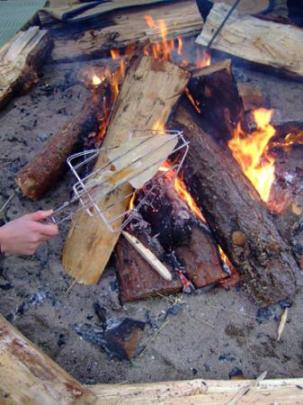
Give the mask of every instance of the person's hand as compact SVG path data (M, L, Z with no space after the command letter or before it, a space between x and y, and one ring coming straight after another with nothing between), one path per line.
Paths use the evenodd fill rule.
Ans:
M25 215L4 225L5 226L0 227L0 245L2 253L25 255L33 255L41 243L46 241L58 234L58 227L54 224L47 224L39 222L46 219L51 215L53 211L38 211L34 213Z

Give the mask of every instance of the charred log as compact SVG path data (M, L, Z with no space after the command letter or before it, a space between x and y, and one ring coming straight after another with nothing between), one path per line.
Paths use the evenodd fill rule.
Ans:
M176 123L182 128L187 139L191 142L189 154L183 169L184 180L200 208L202 209L215 237L237 270L241 273L243 282L247 289L259 304L268 305L285 298L292 298L296 290L296 280L294 272L298 269L290 247L281 237L267 209L252 185L244 175L236 162L228 151L224 152L209 135L205 132L195 123L193 115L189 110L181 106L178 110L176 116Z
M239 95L237 85L233 77L231 64L231 60L225 60L200 70L195 73L189 84L189 90L194 99L196 104L196 108L199 112L202 119L202 124L205 129L211 128L216 130L216 135L222 139L228 139L233 132L237 124L242 118L243 110L242 101Z
M122 237L119 242L116 249L117 257L117 267L121 288L121 298L122 302L163 294L168 294L180 291L182 287L177 271L181 271L193 284L197 289L217 282L227 277L227 273L223 271L216 245L206 224L195 216L174 189L166 177L159 176L153 179L153 195L148 197L140 208L140 212L128 227L128 232L132 233L160 259L167 266L174 278L171 282L164 281ZM138 194L138 200L144 197L145 189Z

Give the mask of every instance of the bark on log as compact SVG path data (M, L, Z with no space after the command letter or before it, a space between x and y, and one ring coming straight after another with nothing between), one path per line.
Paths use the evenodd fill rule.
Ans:
M100 117L102 103L102 99L107 89L107 86L100 86L94 95L90 95L85 101L82 109L79 114L70 121L70 120L55 134L50 138L42 150L36 154L26 166L17 174L16 181L22 192L27 197L36 200L43 196L61 177L66 167L66 159L74 150L78 142L84 139L90 132L97 131Z
M234 266L242 275L243 280L247 289L259 304L264 305L275 303L284 298L293 298L296 290L296 282L295 271L299 270L292 254L290 246L285 243L277 230L271 217L256 191L228 151L224 152L207 133L200 129L193 119L193 116L186 108L179 107L176 116L176 122L184 130L185 136L191 143L189 153L183 169L184 179L192 195L203 212L217 241L222 247Z
M127 141L130 133L134 128L151 129L160 121L165 123L172 109L182 93L189 79L188 73L168 62L162 62L156 61L149 57L143 57L140 61L135 63L128 72L121 89L104 142L104 147L112 147ZM63 255L63 264L66 271L78 281L87 284L92 284L98 281L109 259L120 234L119 232L112 233L98 217L89 218L86 213L82 212L74 220L65 244ZM108 206L126 197L131 190L130 186L125 186L108 198ZM109 215L116 216L124 212L129 202L125 200L117 204L109 210ZM102 149L95 167L102 167L106 161L106 157ZM120 224L116 222L116 227Z
M0 109L15 95L29 90L38 80L38 72L52 48L53 43L46 30L40 30L39 27L33 26L26 31L17 33L13 38L0 49Z
M216 129L216 136L221 138L228 139L242 118L243 112L243 108L242 101L239 95L237 86L232 73L232 65L230 60L225 60L211 65L196 72L193 76L189 83L190 94L193 96L202 119L202 125L206 130L209 128Z
M154 21L163 20L167 28L167 38L170 39L176 38L180 35L185 36L197 35L201 30L203 25L203 21L195 1L190 0L171 4L163 5L145 10L138 10L126 12L124 11L117 12L108 18L110 25L104 28L86 31L77 39L56 39L52 57L54 61L72 61L76 59L87 59L101 56L106 50L114 48L121 48L137 44L144 44L148 41L153 42L157 42L161 40L161 34L159 28L149 28L144 18L147 15L151 16Z
M89 388L83 386L37 348L11 325L0 314L0 402L4 404L52 405L56 403L65 405L70 404L91 404L95 402L96 398Z
M294 26L270 21L266 21L252 16L239 16L236 10L229 19L220 33L213 43L212 48L227 53L254 63L269 67L294 77L302 78L303 74L303 61L301 57L303 50L303 30ZM201 33L196 40L198 44L206 46L210 40L214 32L218 27L226 15L230 8L228 5L222 3L214 5L208 17Z

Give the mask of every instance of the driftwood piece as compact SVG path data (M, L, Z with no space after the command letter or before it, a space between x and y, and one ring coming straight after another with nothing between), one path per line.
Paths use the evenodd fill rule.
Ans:
M303 52L303 30L294 26L265 20L250 16L245 16L239 17L236 10L229 19L220 33L213 43L212 48L246 60L251 62L269 67L294 77L302 78L303 74L303 62L301 56ZM227 4L222 3L214 5L209 15L201 33L196 40L198 44L206 46L210 40L214 32L218 27L226 15L230 8Z
M268 305L285 298L293 298L296 290L296 282L295 273L298 267L293 257L290 246L283 241L271 217L256 191L229 152L223 152L213 139L194 122L192 114L184 108L180 107L176 115L176 121L184 131L186 137L191 143L188 157L183 168L184 179L192 195L203 212L210 226L217 241L222 247L234 266L241 274L247 290L259 304Z
M16 178L17 183L24 195L34 200L38 199L44 195L61 177L66 167L66 159L74 150L77 144L82 140L90 133L98 130L99 118L102 106L102 99L107 89L106 85L99 87L93 96L90 94L84 102L83 107L79 114L71 119L55 134L51 137L41 151L36 154L25 167L21 169Z
M52 41L46 30L41 30L36 25L27 30L18 33L7 43L0 49L0 109L15 95L29 90L38 80L38 71L43 64L53 45Z
M55 403L67 405L68 404L93 404L96 398L89 388L84 387L48 357L39 350L0 315L0 402L4 404L19 404L40 405L38 404L52 405Z
M203 26L203 22L195 1L191 0L176 3L163 5L148 9L130 11L126 13L125 11L118 12L108 17L109 24L106 28L85 31L77 40L61 38L56 39L52 57L54 61L65 61L79 59L87 59L101 56L105 50L113 48L121 48L138 43L144 45L147 41L156 42L162 40L159 28L149 28L144 18L147 14L156 21L163 20L166 25L168 39L176 38L180 35L186 36L198 34Z
M136 62L128 72L121 89L104 142L104 147L116 146L126 141L134 128L149 129L153 128L159 121L165 123L172 109L176 103L188 82L189 74L171 63L156 61L149 57L144 57ZM82 212L74 220L64 247L63 258L64 269L79 282L90 284L96 283L100 277L120 236L119 232L110 232L104 223L94 217L90 219L86 213ZM131 190L128 185L109 196L107 204L115 203L126 197ZM109 215L115 217L126 210L128 202L124 200L109 210ZM103 166L106 161L106 157L102 149L95 168ZM119 221L114 226L118 227Z
M196 109L199 110L203 121L203 127L208 128L216 129L216 135L222 138L228 139L233 132L237 124L242 118L243 108L241 99L239 95L237 86L232 73L232 67L231 60L225 60L209 66L196 72L193 76L189 83L189 89L191 94L194 98L196 105Z

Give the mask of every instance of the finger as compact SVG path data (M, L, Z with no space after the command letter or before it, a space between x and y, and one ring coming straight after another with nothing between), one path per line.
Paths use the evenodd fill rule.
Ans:
M32 220L36 221L40 221L44 220L53 214L53 210L40 210L28 215L27 216L27 217Z
M36 222L33 226L33 230L41 235L49 237L52 237L57 235L59 231L58 230L58 226L54 224L43 224Z

